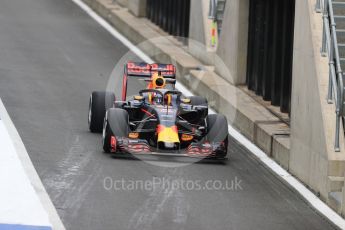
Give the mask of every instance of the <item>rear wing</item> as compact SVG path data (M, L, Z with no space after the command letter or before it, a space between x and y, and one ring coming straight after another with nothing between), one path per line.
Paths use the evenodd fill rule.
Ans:
M150 64L142 62L128 62L125 66L125 75L128 77L141 77L145 78L146 77L151 78L154 73L156 73L160 72L162 77L165 78L176 79L176 69L174 65L170 64L158 64L160 63Z
M150 64L142 62L128 62L125 66L123 81L122 88L122 101L126 101L127 92L127 88L128 78L133 77L135 77L151 79L152 75L159 72L163 78L176 82L176 68L174 65L170 64L158 64L160 63Z

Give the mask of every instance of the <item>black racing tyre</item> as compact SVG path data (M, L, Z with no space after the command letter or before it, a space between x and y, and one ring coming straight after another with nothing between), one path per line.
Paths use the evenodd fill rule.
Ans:
M89 106L88 123L90 131L94 133L101 133L103 128L103 123L106 111L108 109L113 107L115 101L115 97L114 93L106 92L93 92L90 97Z
M188 98L191 100L191 105L198 106L207 106L208 104L208 102L206 98L205 97L197 96L192 96Z
M211 142L224 142L226 151L222 157L225 157L227 153L228 141L228 124L227 120L225 116L220 114L211 114L207 116L207 134L206 139Z
M103 148L104 152L108 153L111 152L111 146L110 144L111 136L122 137L128 137L129 131L129 116L127 111L122 109L116 108L112 108L108 110L104 119L103 130L102 140L103 144Z

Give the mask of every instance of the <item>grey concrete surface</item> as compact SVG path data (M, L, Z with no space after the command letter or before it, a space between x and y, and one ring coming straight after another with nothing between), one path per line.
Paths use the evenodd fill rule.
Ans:
M215 56L216 48L212 47L211 43L212 35L211 37L212 25L212 20L208 19L210 0L191 0L190 20L189 31L188 51L197 59L201 62L206 65L215 66ZM218 32L216 36L218 39Z
M147 0L129 0L127 4L128 4L128 8L132 14L133 13L135 16L140 17L145 17L146 15L146 8Z
M107 78L117 61L128 50L69 0L56 1L52 0L2 0L0 7L0 95L26 146L33 162L43 182L67 229L89 229L93 230L124 229L264 229L335 229L332 225L317 213L295 193L293 189L286 186L253 158L245 148L232 139L230 141L230 161L226 164L195 164L184 167L163 168L140 161L125 159L114 159L101 152L101 137L88 132L87 123L88 96L93 91L105 88ZM168 180L191 180L203 183L209 180L231 181L236 179L241 181L241 189L234 191L188 191L181 189L118 191L105 189L103 183L107 176L116 180L152 180L152 178L164 178Z
M229 0L225 6L224 20L223 21L222 32L219 39L219 43L217 51L217 54L224 62L226 66L225 70L223 65L219 65L219 62L215 61L216 70L221 76L233 84L238 85L245 84L246 80L247 62L248 31L249 19L249 10L250 0ZM230 71L230 74L227 72Z
M327 184L330 176L343 177L345 169L345 155L344 132L341 124L340 128L340 152L335 152L334 146L335 142L335 129L336 125L335 105L327 103L329 68L328 57L323 57L319 54L322 43L322 36L323 24L321 15L315 12L313 8L315 1L309 0L307 1L296 1L293 61L292 86L291 107L291 147L289 165L290 172L295 175L302 181L307 184L315 191L320 192L322 199L327 200L330 192Z

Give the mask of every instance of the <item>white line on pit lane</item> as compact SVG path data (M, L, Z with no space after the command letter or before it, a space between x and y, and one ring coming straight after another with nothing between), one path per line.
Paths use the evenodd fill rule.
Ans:
M254 155L265 165L272 171L280 177L296 190L301 196L323 215L340 228L345 229L345 220L339 215L335 212L323 202L309 190L300 182L284 169L274 161L270 158L260 149L235 129L229 125L229 134L233 137L240 143L244 146ZM88 6L80 0L71 0L86 12L90 16L96 21L117 39L121 42L127 47L134 53L144 61L148 63L155 63L152 59L137 47L113 27L94 11ZM189 96L195 95L185 87L181 83L177 82L176 87L179 91L180 90L184 95ZM209 113L215 113L213 109Z
M22 140L9 115L0 97L0 113L1 117L0 124L4 125L5 129L5 132L0 130L0 135L8 135L8 137L12 143L12 147L9 142L2 147L13 148L13 157L18 159L17 163L21 164L23 170L24 176L28 178L28 181L31 185L45 211L54 230L66 230L56 210L37 173L33 165ZM35 220L32 215L35 214L40 214L36 210L39 204L31 204L31 213L25 213L19 217L17 216L15 223L19 224L19 220L23 218L30 218L30 222ZM29 201L33 202L32 198L28 199L22 195L22 199L17 201L22 204L13 207L24 209L5 214L11 215L20 214L20 212L25 211L25 204ZM10 181L6 183L2 180L4 186L10 186L8 189L1 189L0 193L8 191L11 189L10 183L15 183L15 181ZM22 192L30 194L30 188L25 187L25 181L21 181ZM16 162L7 163L7 167L16 167ZM43 224L44 219L44 215L39 215L38 218ZM16 171L18 175L12 175L18 177L20 177L20 172L18 168L13 170ZM1 157L11 153L11 149L1 152L7 153ZM7 202L11 202L11 197L3 196L2 197L8 198ZM21 193L21 189L16 189L17 193ZM7 217L4 215L0 215L0 219ZM4 158L0 163L5 163ZM0 140L6 141L3 137ZM15 201L11 203L15 206ZM7 203L0 202L3 205ZM12 193L13 197L16 193ZM11 210L7 210L8 213Z

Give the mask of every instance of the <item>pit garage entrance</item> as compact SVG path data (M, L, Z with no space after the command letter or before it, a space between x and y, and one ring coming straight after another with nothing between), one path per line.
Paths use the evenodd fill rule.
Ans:
M190 4L190 0L147 0L146 15L148 19L149 19L171 35L181 37L188 37L189 33Z
M295 0L250 0L249 26L248 49L247 71L246 82L249 89L253 91L258 95L262 96L264 100L271 101L271 105L280 106L281 112L290 113L292 69L293 53L294 25L295 7Z

